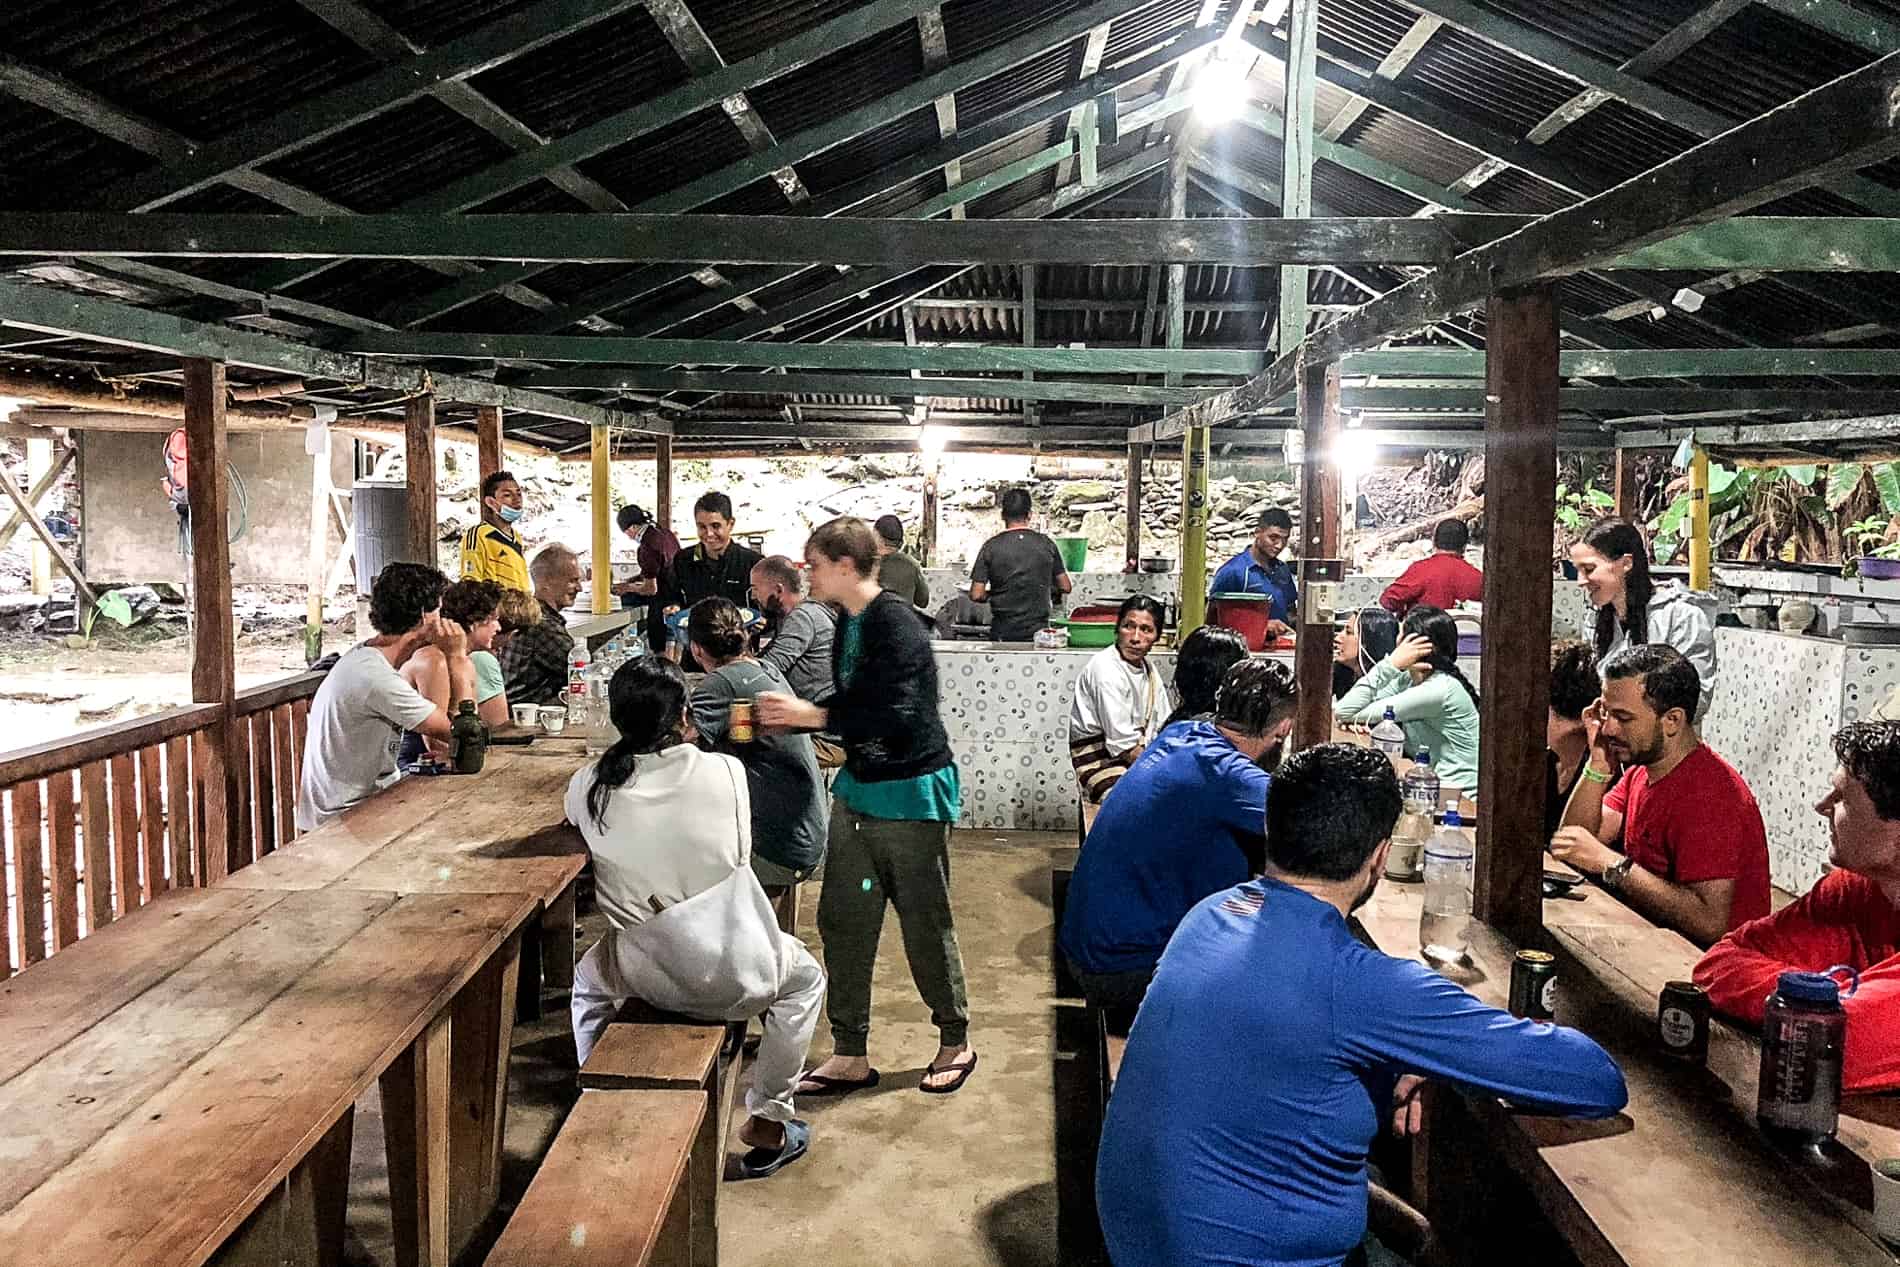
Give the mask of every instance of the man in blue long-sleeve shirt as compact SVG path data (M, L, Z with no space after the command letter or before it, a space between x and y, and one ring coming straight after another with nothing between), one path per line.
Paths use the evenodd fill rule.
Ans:
M1433 1077L1505 1097L1524 1109L1589 1117L1610 1117L1628 1101L1622 1073L1602 1049L1577 1031L1510 1017L1418 963L1393 959L1354 940L1345 917L1370 897L1383 870L1401 798L1389 761L1371 750L1335 744L1304 750L1282 765L1267 795L1267 875L1207 898L1183 920L1164 953L1134 1026L1107 1113L1098 1165L1097 1200L1111 1258L1122 1267L1253 1264L1263 1267L1325 1267L1341 1263L1365 1235L1368 1150L1401 1075Z

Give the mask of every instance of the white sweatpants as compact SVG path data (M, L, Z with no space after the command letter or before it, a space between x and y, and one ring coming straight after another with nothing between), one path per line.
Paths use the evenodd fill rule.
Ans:
M787 936L788 967L778 993L762 1013L763 1035L754 1063L753 1081L746 1094L747 1113L767 1120L785 1122L795 1118L793 1091L802 1075L827 985L822 968L803 944ZM604 953L605 939L587 952L576 967L571 1002L571 1016L579 1060L584 1066L593 1048L623 1004L634 995L611 972L612 959ZM659 1007L709 1021L735 1020L739 1017L700 1016L677 1000L645 1000Z

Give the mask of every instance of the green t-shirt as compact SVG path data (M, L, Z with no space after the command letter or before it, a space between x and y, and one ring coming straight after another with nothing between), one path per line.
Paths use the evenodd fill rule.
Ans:
M469 654L475 672L476 686L476 700L479 705L503 693L505 689L504 676L497 657L491 651L477 650Z

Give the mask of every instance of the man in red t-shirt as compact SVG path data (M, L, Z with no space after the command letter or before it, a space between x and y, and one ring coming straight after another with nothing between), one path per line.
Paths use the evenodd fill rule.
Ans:
M1829 822L1831 871L1805 896L1775 914L1740 927L1718 942L1697 965L1693 979L1707 990L1716 1009L1748 1024L1760 1025L1766 1000L1782 971L1822 971L1843 964L1859 972L1858 989L1840 1000L1848 1018L1842 1089L1851 1093L1900 1089L1900 722L1865 722L1847 726L1832 737L1839 766L1816 810Z
M1433 535L1434 553L1410 565L1382 594L1379 601L1383 607L1402 617L1415 606L1424 605L1446 610L1463 601L1483 601L1483 574L1463 559L1469 540L1469 528L1459 519L1445 519L1436 525Z
M1691 662L1665 643L1628 647L1602 666L1603 695L1592 710L1598 733L1550 852L1558 859L1593 877L1649 918L1706 947L1731 930L1770 911L1770 891L1765 830L1755 797L1736 770L1701 742L1692 720L1700 697L1700 678Z

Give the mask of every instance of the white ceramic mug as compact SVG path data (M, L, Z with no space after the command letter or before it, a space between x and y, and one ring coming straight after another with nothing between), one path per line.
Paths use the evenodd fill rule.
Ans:
M511 705L512 722L519 727L534 727L539 720L540 706L530 703Z
M1900 1157L1877 1160L1870 1169L1874 1203L1874 1222L1876 1233L1891 1246L1900 1245Z
M544 732L550 735L557 735L563 732L566 720L566 709L558 707L540 707L539 712L539 719Z

